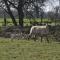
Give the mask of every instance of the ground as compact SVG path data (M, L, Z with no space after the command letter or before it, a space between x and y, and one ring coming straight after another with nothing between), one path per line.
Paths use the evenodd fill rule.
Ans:
M48 40L51 42L47 43L46 41L43 41L43 42L39 41L38 39L37 41L30 40L28 41L28 40L21 40L21 39L20 40L14 39L14 40L12 40L8 38L2 38L0 37L0 60L60 60L60 43L55 41ZM12 23L11 19L8 19L7 25L9 25L10 26ZM2 18L0 18L0 26L2 26L3 22ZM26 20L25 22L30 22ZM10 22L8 23L8 22ZM60 22L59 22L60 23ZM10 24L9 23L10 23ZM26 23L25 23L26 24ZM29 23L28 23L29 24Z
M31 19L31 20L28 19L24 19L24 26L28 25L29 26L30 26L30 22L34 23L33 22L35 21L38 22L41 22L41 19L39 18L34 19L36 20ZM11 18L7 18L7 25L9 26L13 25ZM2 18L0 18L0 26L4 25L4 19ZM47 22L51 23L51 20L46 19L44 18L42 22L47 23ZM16 19L17 23L18 23L18 21L20 20ZM55 24L53 20L52 23L53 24ZM58 20L58 25L60 23Z
M36 42L32 40L28 41L29 40L15 40L17 39L12 40L8 38L0 38L0 60L60 60L60 44L58 42L54 42L52 41L49 43L42 41L44 42L41 42L37 40Z

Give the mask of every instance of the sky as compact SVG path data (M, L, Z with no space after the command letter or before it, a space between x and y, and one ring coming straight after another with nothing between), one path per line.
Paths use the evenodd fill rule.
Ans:
M59 5L59 0L47 0L47 2L45 3L46 6L45 6L44 10L45 9L45 12L47 12L53 10L53 7L58 6ZM15 10L13 8L10 9ZM48 2L49 1L49 2Z
M59 6L59 0L48 0L50 1L45 3L47 4L44 5L46 5L45 10L47 12L53 10L53 7L58 6Z

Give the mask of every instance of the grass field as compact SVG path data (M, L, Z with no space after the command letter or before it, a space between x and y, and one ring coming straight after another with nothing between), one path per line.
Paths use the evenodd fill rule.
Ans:
M15 40L11 41L13 40L6 38L8 39L2 38L0 38L0 60L60 60L60 44L56 42L46 43L48 42L42 42L42 43L39 41L35 41L37 42L30 40L31 41L23 40Z
M33 22L35 21L32 19L30 20L28 19L24 19L24 25L27 25L25 24L30 25L30 21ZM12 20L9 18L7 18L7 25L10 25L8 26L13 25ZM3 23L4 25L4 19L2 18L0 18L0 25L1 27ZM39 18L35 19L36 22L41 22L41 20L42 19ZM48 21L48 19L43 19L43 22L47 23L45 22L48 22L46 21L51 22L50 20ZM17 23L18 23L18 21L20 20L16 19Z
M30 26L30 22L34 23L34 21L39 22L37 23L41 22L41 19L39 18L34 19L36 20L32 19L31 20L27 19L24 19L24 26L28 26L26 25ZM42 22L45 23L49 22L47 23L51 24L52 22L52 25L55 25L54 19L53 21L51 20L49 20L45 18L45 20L44 18ZM11 18L7 18L7 25L9 26L13 25ZM0 18L0 25L1 27L4 23L4 19L2 18ZM60 20L57 20L56 22L59 26L60 24ZM17 18L16 20L17 24L19 20Z
M42 42L39 41L36 41L36 42L32 40L28 41L29 40L16 40L18 39L12 40L8 38L0 38L0 60L60 60L60 44L57 42L53 42L53 41L49 43L45 42L40 43ZM6 25L12 24L12 20L11 19L7 19L7 22L10 22ZM2 18L0 18L0 26L2 26L3 22L4 22ZM24 22L27 22L29 24L28 22L30 21L25 19ZM46 19L44 19L44 22L48 20ZM40 19L36 19L38 20L39 23L40 21ZM18 20L17 21L18 23Z

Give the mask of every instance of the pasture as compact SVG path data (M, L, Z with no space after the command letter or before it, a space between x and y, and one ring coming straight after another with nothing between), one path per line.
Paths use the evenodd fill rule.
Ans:
M40 22L41 22L41 19L39 18L34 19L36 20L32 19L28 20L30 19L24 19L24 26L28 26L26 25L30 26L30 22L34 23L34 21L39 23ZM13 25L12 20L9 18L7 18L7 25L9 26ZM50 23L52 23L50 22L55 23L50 20L46 19L43 19L42 23L43 22L44 23L48 23L46 22ZM4 19L2 18L0 18L0 25L1 27L4 23ZM18 23L18 19L16 19L17 24Z
M44 38L44 41L41 42L40 40L35 41L31 39L29 40L23 39L25 40L18 39L20 40L15 39L11 40L10 38L1 38L0 36L0 60L60 60L60 42L52 41L54 40L49 39L50 42L48 44L47 42ZM13 25L11 19L9 19L11 18L7 19L7 25L10 25L8 26ZM26 25L27 22L29 26L30 25L30 21L25 19L24 21L24 25ZM2 18L0 18L0 25L1 27L3 23L4 25L4 22ZM46 19L43 20L44 23L48 21L49 22L51 22ZM37 22L40 22L40 19L36 19ZM17 22L18 24L18 19L16 20ZM53 21L53 23L54 23L54 22Z
M50 42L52 43L43 42L41 43L40 41L36 41L36 42L32 40L28 41L29 40L15 40L17 39L13 40L12 40L8 38L0 38L0 60L60 60L60 44L57 42Z
M35 23L33 22L40 23L41 23L41 19L39 18L34 19L30 19L30 20L25 18L23 21L25 23L22 25L27 26L31 26L31 24ZM47 23L51 25L55 25L55 20L51 20L46 18L43 18L42 22L45 23ZM13 24L11 18L7 18L6 21L7 19L7 26L12 26ZM4 19L2 18L0 18L0 26L4 25ZM57 20L56 23L56 25L60 25L60 20ZM18 22L20 21L16 18L17 25L18 24L20 24Z

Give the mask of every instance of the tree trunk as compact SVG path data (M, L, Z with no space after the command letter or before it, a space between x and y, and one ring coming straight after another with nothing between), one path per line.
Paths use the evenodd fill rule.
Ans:
M44 13L42 9L41 14L41 25L43 22L43 15Z
M19 3L18 8L18 12L19 20L19 24L22 28L23 26L23 21L24 15L23 10L22 6L23 8L23 3L21 2L24 2L19 0L19 1L18 5Z
M37 6L35 6L36 13L36 17L39 18L39 7Z
M41 25L43 21L43 14L41 12Z
M14 25L17 26L17 23L13 15L7 2L7 0L2 0L4 1L8 11L8 13L10 16Z
M6 19L6 15L5 12L3 18L4 16L4 25L5 27L7 23Z
M22 8L19 9L18 7L18 12L19 20L19 24L22 28L23 26L23 20L24 16L23 13L24 15Z

